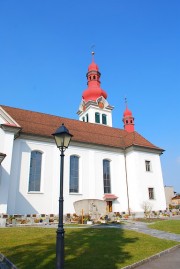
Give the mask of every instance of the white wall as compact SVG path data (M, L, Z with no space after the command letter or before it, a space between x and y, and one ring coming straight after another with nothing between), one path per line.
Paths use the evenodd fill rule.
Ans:
M144 210L142 206L144 202L151 203L153 211L161 210L165 210L166 208L164 189L162 174L160 160L160 158L158 154L142 152L138 151L136 152L132 152L127 154L128 181L130 201L130 207L132 211L139 212ZM154 193L155 199L151 200L149 199L148 188L154 188ZM151 162L151 166L152 170L149 172L146 171L145 166L145 160L149 160Z
M1 164L0 169L1 169L0 176L0 213L5 213L7 212L8 196L10 181L11 166L13 149L14 138L14 134L13 132L3 131L1 128L0 130L0 141L1 139L0 148L0 152L5 153L6 155L6 157Z
M12 166L10 173L10 183L9 188L8 211L9 214L51 213L58 214L58 208L60 173L60 153L53 140L48 142L19 139L14 140L14 146ZM111 162L111 185L112 193L119 198L113 202L113 212L128 212L127 191L124 154L119 150L105 148L97 146L88 145L72 142L69 147L65 152L64 167L64 213L74 213L74 208L73 203L78 200L87 199L103 199L104 194L103 181L103 159L109 159ZM129 198L131 211L136 212L143 212L142 203L145 201L149 201L148 196L148 188L151 187L155 189L155 199L150 201L152 204L152 210L161 210L165 209L165 202L164 189L159 155L137 151L127 153L127 176L129 192ZM31 150L38 150L43 152L42 163L42 173L41 192L37 193L28 193L29 171ZM71 155L78 155L80 158L80 189L78 194L69 194L69 173L70 169L69 164ZM145 160L150 160L152 164L152 172L145 172ZM7 139L10 139L7 133Z

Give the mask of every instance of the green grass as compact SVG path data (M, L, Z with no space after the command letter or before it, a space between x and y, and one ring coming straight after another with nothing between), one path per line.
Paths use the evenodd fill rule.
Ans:
M72 269L118 269L133 263L178 244L179 243L173 241L163 240L135 232L122 229L118 229L110 228L106 229L100 228L65 228L65 268ZM51 269L55 268L55 253L56 229L51 228L20 227L22 228L0 228L0 252L4 254L9 259L20 269L41 269Z
M167 220L163 221L157 222L153 224L149 224L148 227L150 228L159 230L172 233L179 234L180 234L180 220Z

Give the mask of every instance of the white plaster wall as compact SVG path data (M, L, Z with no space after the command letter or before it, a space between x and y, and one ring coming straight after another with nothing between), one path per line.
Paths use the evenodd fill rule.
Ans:
M33 213L53 213L54 209L53 199L56 198L57 200L57 192L58 178L54 176L57 169L58 169L59 165L57 166L55 172L53 162L54 157L54 144L43 142L37 141L25 140L17 139L13 155L13 159L10 190L9 203L8 213L24 214ZM41 192L28 192L29 174L30 161L31 151L36 150L43 152L42 159L41 184Z
M0 146L0 150L1 152L6 154L6 156L2 163L1 163L0 182L0 213L7 213L8 196L10 180L11 166L12 157L13 147L14 137L14 133L6 131L6 132L1 129L0 130L0 137L1 141Z
M13 214L44 213L49 214L51 213L58 214L59 204L60 162L60 153L53 141L48 142L19 139L14 140L14 146L12 166L10 176L10 180L8 206L8 213ZM125 162L123 153L117 150L110 150L106 148L92 146L72 142L69 147L65 152L64 165L64 213L74 213L74 208L73 203L78 200L87 199L103 199L104 194L103 181L103 159L107 159L111 161L111 192L119 198L113 202L113 212L128 212L127 191L126 183ZM165 202L164 189L159 155L136 151L127 154L127 174L129 193L129 198L131 211L136 212L143 212L142 203L148 200L148 188L151 187L155 189L155 200L150 201L153 205L152 210L156 210L165 209ZM41 192L37 193L28 193L29 171L31 150L38 150L43 152L42 161L42 171ZM80 158L80 176L79 193L75 194L69 193L70 155L78 155ZM150 160L152 165L152 172L145 172L145 160Z
M113 202L113 211L124 211L127 207L127 197L125 181L124 160L122 153L114 152L109 151L96 148L86 148L80 147L70 146L65 156L66 160L65 178L68 179L65 183L64 189L65 197L65 211L70 213L74 212L73 202L83 199L103 199L104 195L103 178L103 159L107 159L111 161L111 187L112 193L118 197L117 201ZM80 185L82 189L79 194L69 194L69 162L70 155L74 154L80 156L80 172L81 170L80 179Z
M153 211L160 210L165 210L166 208L164 189L162 173L161 168L160 158L158 154L155 154L143 152L137 152L129 153L127 155L127 159L128 181L129 193L130 205L131 211L136 212L142 212L143 210L142 204L145 202L150 203ZM154 200L149 200L148 188L154 188L155 198ZM151 162L152 170L149 172L146 171L145 166L145 160L149 160Z
M34 142L36 141L16 139L13 155L13 159L8 207L8 213L13 214L44 213L48 214L52 213L57 214L58 212L59 187L60 175L60 153L54 143ZM117 201L113 203L113 211L124 211L127 207L127 196L126 191L123 155L116 152L112 153L111 151L94 148L71 145L65 152L64 167L64 213L74 213L74 208L73 203L78 200L85 199L103 199L104 194L103 183L103 159L109 159L111 162L111 181L112 193L119 197ZM32 150L39 150L43 152L42 165L42 181L41 192L37 193L28 193L29 170L30 160L30 155ZM80 190L78 194L69 194L69 171L70 155L75 155L73 154L80 156Z

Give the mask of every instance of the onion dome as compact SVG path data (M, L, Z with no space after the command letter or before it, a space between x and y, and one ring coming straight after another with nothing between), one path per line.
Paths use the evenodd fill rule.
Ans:
M123 114L124 117L128 117L128 116L132 117L132 113L126 106L126 109Z
M99 71L99 67L98 66L94 61L94 59L91 64L90 64L88 68L88 72L91 71Z
M85 102L92 101L96 101L99 97L103 96L106 100L107 96L107 94L100 86L101 82L100 81L101 72L100 74L98 66L94 61L94 52L92 52L92 62L89 66L88 68L88 72L86 76L87 78L87 82L88 88L83 92L82 97Z

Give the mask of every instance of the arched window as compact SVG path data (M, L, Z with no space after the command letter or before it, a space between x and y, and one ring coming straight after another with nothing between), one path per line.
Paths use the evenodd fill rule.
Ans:
M40 191L41 175L42 156L42 153L38 151L32 151L31 154L30 166L29 181L29 185L28 190L29 192L34 191Z
M95 121L96 123L100 123L100 115L97 111L95 114Z
M104 189L104 193L111 193L111 182L110 167L110 161L108 160L103 160L103 175Z
M71 155L70 158L70 179L69 192L72 193L78 193L79 191L79 157L74 155Z
M107 116L104 114L102 114L102 124L108 125L107 124Z

